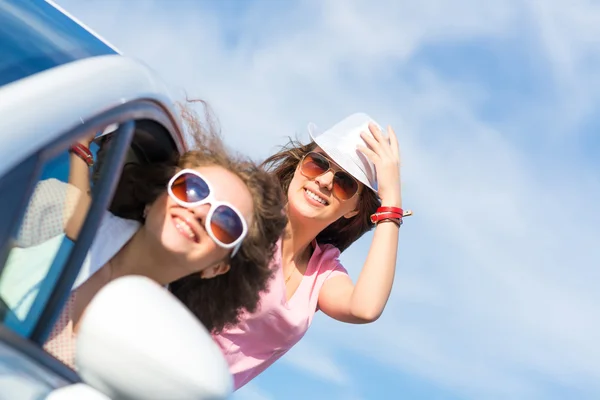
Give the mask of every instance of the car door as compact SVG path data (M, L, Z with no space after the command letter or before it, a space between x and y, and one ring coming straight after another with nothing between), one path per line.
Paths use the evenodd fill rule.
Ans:
M75 373L43 350L42 346L67 299L84 259L113 196L124 160L132 158L132 141L137 142L137 152L154 154L168 142L175 129L173 125L160 123L169 117L165 109L157 104L143 100L134 100L99 113L73 128L57 133L40 131L29 140L46 135L52 137L10 168L0 167L4 172L0 178L0 399L37 398L44 393L80 380ZM68 182L73 171L73 156L69 151L70 146L82 137L94 132L104 132L107 126L117 127L102 139L103 150L101 168L93 172L95 177L91 193L91 202L85 204L86 195ZM80 208L84 208L83 223L77 237L69 237L64 232L64 225Z
M143 163L163 161L184 149L182 130L167 91L151 70L133 60L120 56L114 48L79 24L57 6L43 0L0 0L0 155L0 400L57 398L57 388L71 388L81 380L76 373L44 351L42 346L66 301L102 218L113 196L124 160ZM103 136L90 145L99 160L90 173L93 178L90 196L69 184L73 158L68 149L78 140L95 133ZM64 224L72 219L76 209L81 217L81 228L77 235L65 235Z
M89 208L85 203L83 228L75 239L62 234L62 224L83 202L84 197L67 183L71 172L69 146L80 136L94 125L83 124L77 129L61 133L50 143L41 147L18 163L0 177L0 398L20 399L40 398L54 389L80 380L75 373L43 351L41 346L65 301L94 235L118 177L118 169L133 134L134 122L128 122L121 125L115 137L116 143L107 155L112 163L105 164L100 178L94 187Z

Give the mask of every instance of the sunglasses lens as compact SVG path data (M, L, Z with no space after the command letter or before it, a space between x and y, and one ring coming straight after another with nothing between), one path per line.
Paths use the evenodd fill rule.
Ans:
M325 157L321 156L317 153L308 153L305 157L301 166L302 172L309 178L315 178L325 173L330 167L329 161Z
M333 188L333 192L336 197L341 200L348 200L356 194L358 190L358 183L353 177L344 171L337 171L334 176ZM301 165L301 170L304 175L309 178L312 179L322 175L330 169L330 164L328 159L318 153L308 153L305 157Z
M345 172L341 171L337 171L334 177L334 181L333 190L335 196L342 200L347 200L354 196L358 190L358 184L356 180L351 176Z
M243 232L243 228L242 217L234 210L230 207L224 205L220 205L215 209L210 221L210 226L215 237L224 244L228 245L234 242L242 236Z
M188 203L193 203L201 201L207 198L210 193L209 187L206 181L199 176L189 173L183 173L172 183L171 189L174 195L181 201Z

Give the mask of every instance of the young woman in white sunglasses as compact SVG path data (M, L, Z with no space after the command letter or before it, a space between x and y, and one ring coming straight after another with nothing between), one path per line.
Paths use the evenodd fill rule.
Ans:
M240 313L256 309L260 291L264 290L272 274L269 263L286 222L281 192L277 181L252 161L227 151L218 136L204 129L190 110L184 107L184 117L195 137L197 145L172 163L157 165L126 164L110 211L105 216L69 298L44 347L49 352L73 368L76 336L80 319L93 296L107 283L121 276L133 274L147 276L163 286L175 286L180 294L189 292L203 300L203 307L193 311L209 331L221 330L225 325L237 323ZM71 154L71 168L87 173L89 165L86 154L89 143L81 142ZM89 179L79 179L76 188L85 193L89 187ZM76 234L77 228L66 223L65 234Z

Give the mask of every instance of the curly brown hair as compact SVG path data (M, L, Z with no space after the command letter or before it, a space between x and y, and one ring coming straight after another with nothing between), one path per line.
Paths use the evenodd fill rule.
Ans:
M370 220L370 215L376 212L377 208L380 206L380 202L375 192L367 189L361 191L358 203L358 214L350 218L341 217L327 227L317 235L316 239L318 243L323 244L329 243L335 246L342 252L363 235L374 227ZM303 144L299 141L289 137L287 144L281 147L280 151L269 157L262 164L262 166L276 176L280 183L283 192L287 194L290 183L294 175L299 163L305 155L317 147L316 143Z
M179 168L193 168L205 165L218 165L236 174L246 185L252 196L254 217L238 253L229 260L230 270L226 273L210 279L202 279L199 274L190 275L170 284L169 290L193 312L210 332L217 333L228 326L235 325L243 312L254 312L257 308L261 292L265 290L274 271L269 267L277 242L288 223L284 208L285 200L278 182L259 165L247 158L229 151L225 146L212 121L209 130L202 124L194 111L186 105L181 105L181 115L194 139L194 149L174 158L172 162L151 165L127 164L124 168L111 209L114 214L126 218L143 221L143 211L146 204L150 204L164 191L169 180ZM202 101L206 114L211 115L208 105Z

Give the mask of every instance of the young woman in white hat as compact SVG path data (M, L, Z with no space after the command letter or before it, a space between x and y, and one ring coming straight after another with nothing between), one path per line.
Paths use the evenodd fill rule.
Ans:
M318 133L314 125L308 126L313 142L305 145L293 142L265 161L265 165L278 177L287 197L288 224L271 264L275 272L267 291L262 293L258 311L242 315L238 324L212 333L229 363L237 389L250 381L283 355L303 337L317 309L339 321L358 324L374 322L383 311L391 290L395 272L398 240L402 217L411 214L402 210L400 171L400 158L397 139L392 129L385 135L375 121L365 114L354 114L322 133ZM374 226L375 230L371 246L355 285L338 259L340 253ZM181 293L178 297L193 311L203 304L194 300L194 293Z

